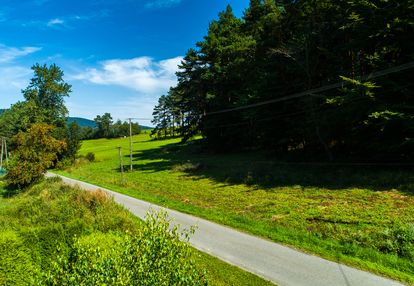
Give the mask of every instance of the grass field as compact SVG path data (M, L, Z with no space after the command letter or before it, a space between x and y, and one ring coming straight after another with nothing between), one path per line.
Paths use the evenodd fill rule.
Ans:
M32 187L22 194L12 194L4 188L4 183L0 178L0 285L36 285L42 278L42 273L50 271L51 265L57 261L58 253L64 253L70 249L72 241L77 238L92 238L93 242L97 238L110 237L117 233L134 233L141 228L142 222L118 205L99 196L90 194L62 185L59 181L50 179ZM193 258L198 269L206 269L209 284L218 286L233 285L274 285L261 278L232 266L206 254L193 250ZM100 245L101 249L105 249L105 245ZM38 285L44 285L43 281Z
M91 152L95 153L97 161L90 163L83 159L78 160L76 165L58 173L89 182L138 198L192 214L313 253L409 283L414 283L414 170L404 170L361 167L342 167L280 164L263 153L213 154L205 153L196 141L182 146L177 139L150 141L147 133L134 137L133 152L133 163L134 171L125 173L125 184L121 183L117 145L122 147L125 170L129 168L129 139L121 139L84 141L80 152L81 156Z

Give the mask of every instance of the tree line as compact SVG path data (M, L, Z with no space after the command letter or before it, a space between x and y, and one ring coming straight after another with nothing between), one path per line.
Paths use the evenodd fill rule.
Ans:
M102 115L97 115L94 119L96 126L95 128L87 126L82 128L80 136L82 140L89 139L108 138L116 138L128 136L130 135L130 126L129 122L125 121L118 120L114 122L112 117L110 113L105 113ZM141 133L141 128L139 124L131 121L131 134L136 135Z
M261 148L274 151L282 157L298 155L302 158L329 160L350 158L361 160L399 161L412 159L414 154L414 99L413 68L398 72L391 69L414 61L414 21L414 6L411 0L358 0L346 1L324 0L252 0L241 18L236 17L229 6L209 26L206 36L187 52L177 72L178 84L170 89L166 95L162 96L154 109L153 132L157 137L182 136L186 140L200 133L211 148L225 150ZM298 97L289 97L301 92L331 85L342 81L341 86ZM383 70L391 71L373 79L369 76Z

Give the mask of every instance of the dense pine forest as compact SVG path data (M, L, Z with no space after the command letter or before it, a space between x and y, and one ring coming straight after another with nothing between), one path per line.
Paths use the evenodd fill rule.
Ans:
M210 147L220 151L260 148L273 151L284 157L293 158L297 155L310 160L336 160L377 161L386 162L411 160L414 154L414 40L414 2L410 0L351 0L347 1L327 0L252 0L241 18L235 17L230 6L211 22L206 36L193 48L189 49L182 62L178 74L178 84L160 99L154 110L154 135L158 137L183 136L185 140L200 133Z

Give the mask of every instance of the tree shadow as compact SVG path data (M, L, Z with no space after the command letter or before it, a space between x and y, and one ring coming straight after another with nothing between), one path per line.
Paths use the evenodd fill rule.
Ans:
M14 197L20 193L21 191L21 190L12 186L8 185L7 185L0 190L0 195L1 197L6 199Z
M156 172L168 170L175 172L180 172L194 180L205 178L211 179L218 183L229 185L244 184L269 191L273 188L295 186L334 189L362 188L377 191L383 191L395 189L414 196L414 167L375 166L341 165L298 163L289 163L277 161L274 155L262 152L251 152L223 154L206 152L201 143L194 141L186 144L176 143L168 144L158 148L138 151L133 154L134 160L133 170L149 172ZM138 159L141 163L136 163Z

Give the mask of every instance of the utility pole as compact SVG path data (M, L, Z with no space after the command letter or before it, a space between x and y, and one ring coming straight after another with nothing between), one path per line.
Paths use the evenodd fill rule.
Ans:
M129 124L130 140L130 171L133 171L132 156L132 121L131 123L132 118L127 119L129 120Z
M5 155L6 161L8 161L8 153L7 144L7 140L8 139L4 138L5 146L5 153L6 157Z
M6 163L8 160L8 154L7 145L7 141L5 137L1 137L1 148L0 165L0 172L3 168L3 158Z
M125 183L124 176L124 170L123 166L122 157L121 147L119 145L118 147L120 159L120 163L121 175L121 181L123 185Z
M4 139L2 136L1 141L1 150L0 165L0 169L2 169L3 165L3 156L4 152L3 154L4 146Z

